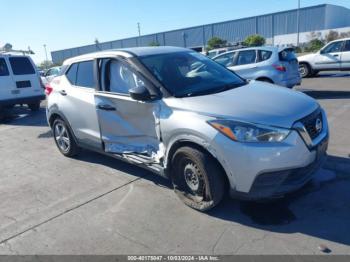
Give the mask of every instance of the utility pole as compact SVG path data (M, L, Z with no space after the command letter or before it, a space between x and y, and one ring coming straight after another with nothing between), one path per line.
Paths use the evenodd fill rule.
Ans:
M297 17L297 47L299 47L300 41L300 0L298 0L298 4Z
M137 46L140 46L140 42L141 32L140 23L139 22L137 23L138 31Z
M140 23L139 22L137 24L138 28L138 32L139 38L141 36L141 32Z
M45 66L47 70L48 68L48 58L47 53L46 44L43 45L44 47L46 59L46 61Z

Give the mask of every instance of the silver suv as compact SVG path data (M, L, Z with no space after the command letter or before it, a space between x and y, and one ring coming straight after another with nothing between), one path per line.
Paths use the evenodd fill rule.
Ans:
M233 71L242 77L248 79L252 79L276 84L285 87L292 88L296 85L300 85L301 81L301 77L299 71L298 61L293 48L283 48L264 46L266 47L260 47L246 48L228 52L220 55L213 58L213 60Z
M328 141L328 129L326 115L315 100L299 92L256 81L248 82L205 56L187 49L171 47L147 47L107 51L81 56L65 61L61 74L52 81L45 91L48 95L47 120L52 129L57 147L63 155L71 157L78 153L79 148L87 148L141 166L172 180L177 195L188 205L199 210L207 210L218 204L228 189L235 196L250 199L259 199L280 196L302 187L309 179L325 157Z

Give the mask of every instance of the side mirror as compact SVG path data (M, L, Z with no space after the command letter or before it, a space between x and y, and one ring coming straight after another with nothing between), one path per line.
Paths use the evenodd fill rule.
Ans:
M148 90L147 90L145 86L138 86L140 87L136 87L129 90L129 93L132 99L139 101L146 101L150 99L151 99L151 95Z

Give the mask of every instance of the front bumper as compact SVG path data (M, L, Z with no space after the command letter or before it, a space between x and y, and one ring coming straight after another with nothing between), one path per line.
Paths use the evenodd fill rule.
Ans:
M212 145L217 158L225 170L230 183L231 193L232 196L246 199L261 199L278 197L298 189L307 183L322 164L326 157L326 153L328 145L328 126L325 121L325 128L316 140L318 142L309 147L297 130L292 130L288 137L282 142L278 143L263 143L259 144L253 143L237 143L218 133L214 139Z
M249 192L247 193L240 192L233 190L231 192L231 196L234 197L244 199L254 200L272 198L277 198L283 196L288 193L298 190L311 180L315 172L321 167L325 160L327 155L326 153L328 146L328 138L320 143L317 150L316 155L316 159L311 163L303 167L270 172L263 173L257 176L253 183Z

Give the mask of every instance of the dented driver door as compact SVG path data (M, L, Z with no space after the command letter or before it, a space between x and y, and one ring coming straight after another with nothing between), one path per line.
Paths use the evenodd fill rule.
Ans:
M129 95L128 90L138 85L145 84L133 69L125 62L112 59L100 61L101 71L101 91L95 93L95 103L100 127L101 137L104 147L105 152L113 154L123 155L125 157L131 158L140 162L145 162L152 163L159 162L160 141L159 124L159 119L160 105L158 101L146 102L133 100Z

